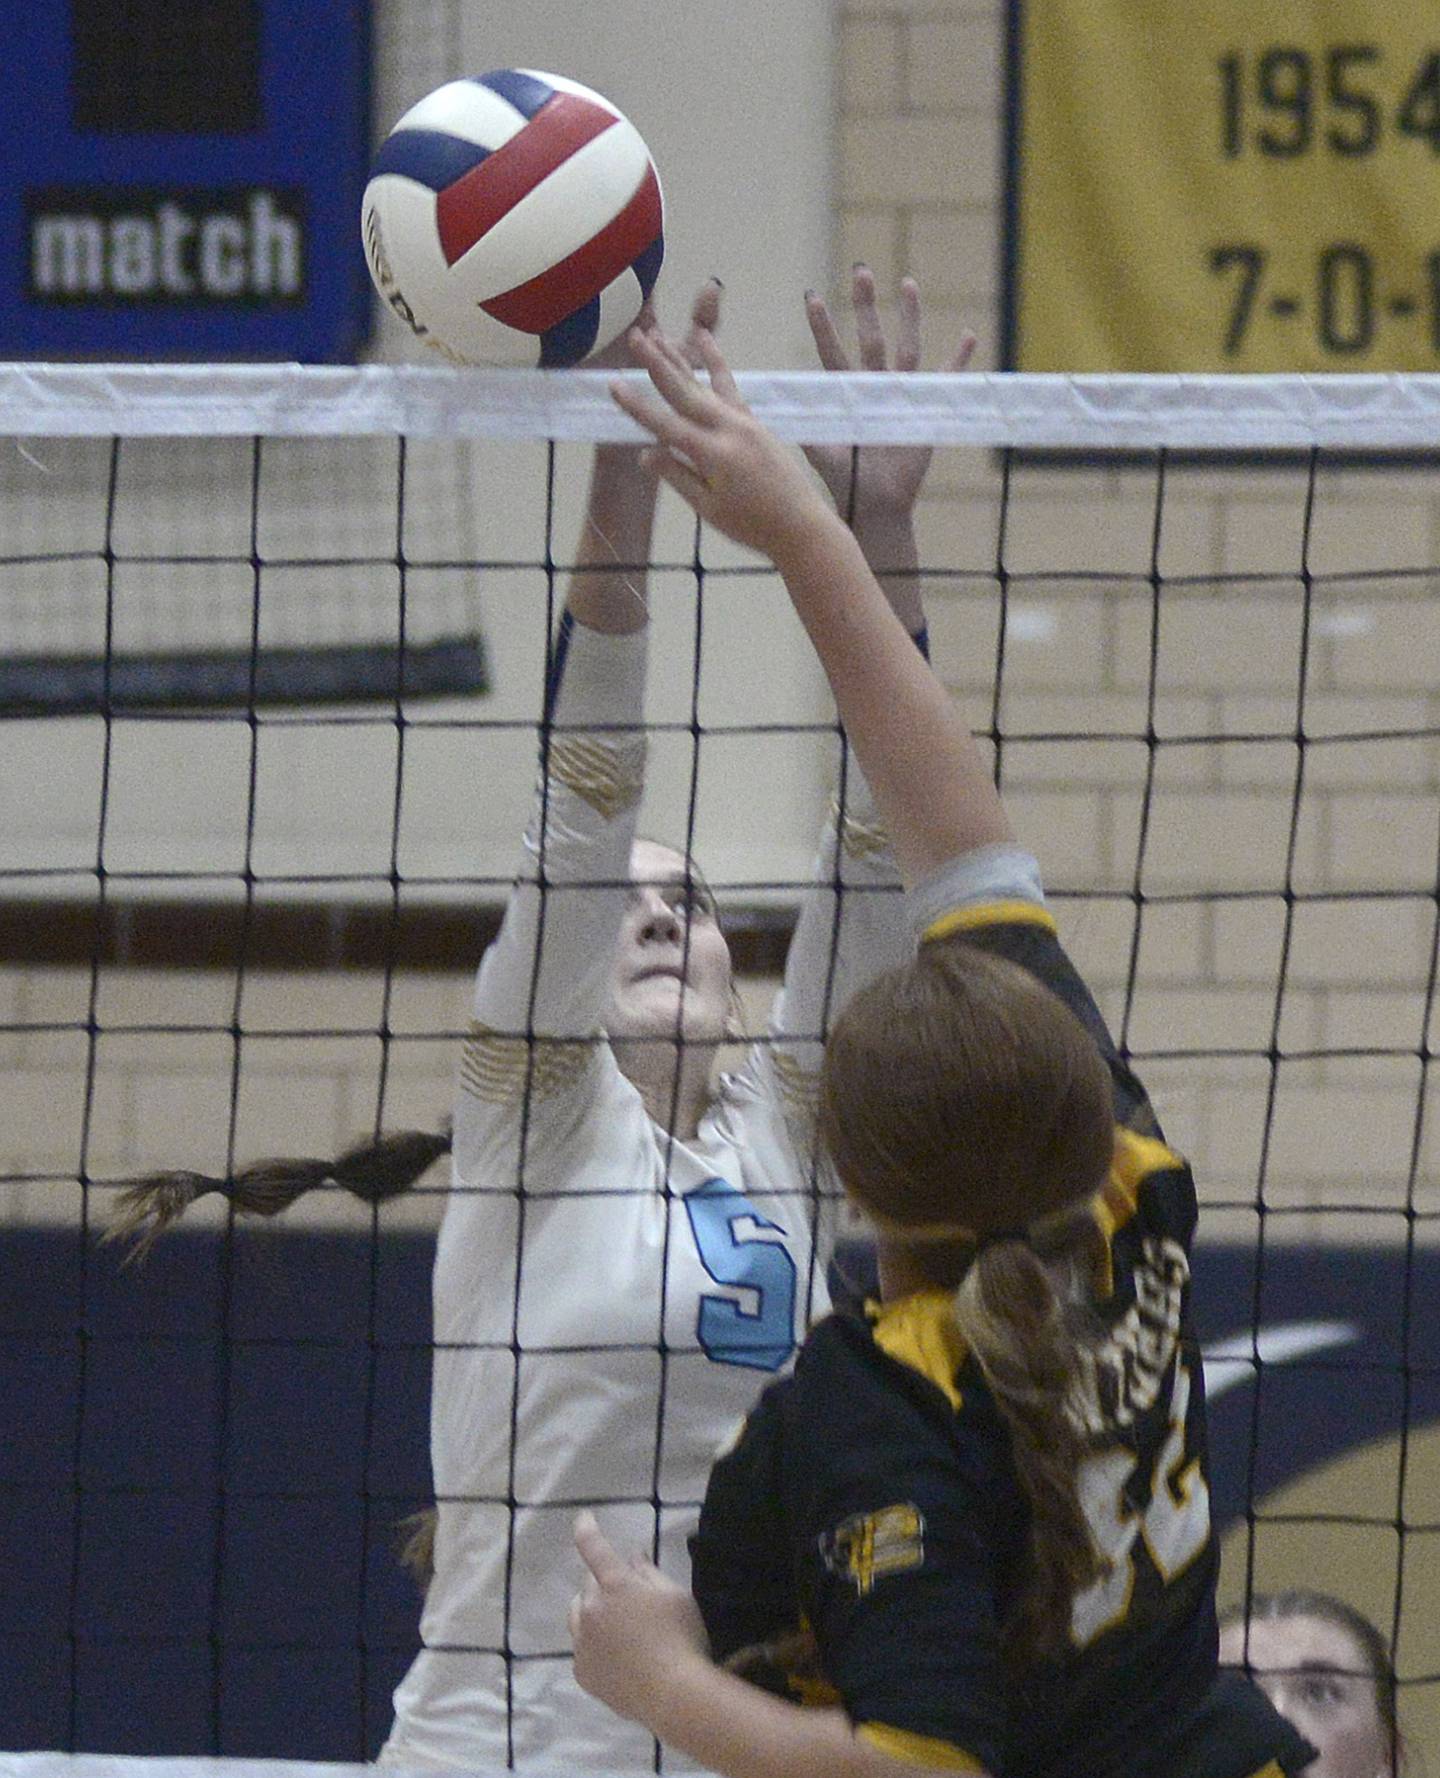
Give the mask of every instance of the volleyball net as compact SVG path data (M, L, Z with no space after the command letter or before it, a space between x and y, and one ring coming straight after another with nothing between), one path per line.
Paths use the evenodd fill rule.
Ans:
M0 1739L16 1749L355 1760L373 1757L416 1643L419 1595L395 1558L395 1524L428 1503L429 1271L443 1191L439 1173L379 1212L321 1192L258 1229L209 1198L135 1270L102 1244L117 1177L177 1165L219 1175L262 1153L332 1154L376 1128L432 1127L446 1115L473 967L499 916L530 805L549 667L592 445L632 435L597 373L0 366L6 439L0 449L0 1036L10 1081L0 1143L0 1389L16 1432L0 1452ZM1200 1182L1203 1228L1195 1271L1228 1599L1324 1576L1392 1641L1413 1739L1440 1720L1440 1350L1428 1306L1440 1285L1433 1051L1440 896L1440 383L1429 378L1219 379L747 375L741 387L763 420L792 442L936 447L918 522L933 658L988 747L1018 830L1039 854L1062 934ZM843 761L832 706L774 573L665 501L654 547L646 832L692 843L724 914L757 1033ZM676 1537L694 1500L663 1481L658 1425L650 1491L625 1503ZM117 1763L45 1761L0 1759L11 1778L126 1778ZM529 1660L507 1623L475 1658Z

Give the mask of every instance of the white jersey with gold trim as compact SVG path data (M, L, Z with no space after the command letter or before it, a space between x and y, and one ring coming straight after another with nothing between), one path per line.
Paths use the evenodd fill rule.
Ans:
M726 1078L693 1141L672 1141L651 1119L599 1031L628 884L645 749L638 723L644 677L644 640L572 629L540 801L500 935L481 963L455 1102L453 1178L435 1261L432 1457L439 1516L434 1569L421 1624L424 1647L396 1694L396 1722L381 1758L389 1763L654 1770L652 1740L579 1692L572 1678L566 1612L580 1577L570 1531L578 1507L592 1504L618 1547L657 1552L663 1566L688 1581L686 1545L715 1453L827 1304L816 1236L836 1198L813 1161L813 1116L825 1012L913 947L895 867L856 772L846 821L828 825L765 1037Z

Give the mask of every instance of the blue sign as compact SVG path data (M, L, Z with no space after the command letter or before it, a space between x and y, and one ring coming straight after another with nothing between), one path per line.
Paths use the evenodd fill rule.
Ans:
M0 76L0 160L9 172L0 207L0 358L354 360L373 312L357 221L369 158L369 0L205 0L41 0L16 11Z

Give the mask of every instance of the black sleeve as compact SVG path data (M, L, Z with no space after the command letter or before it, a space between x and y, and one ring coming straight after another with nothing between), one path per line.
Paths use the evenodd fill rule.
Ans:
M812 1528L804 1592L823 1667L852 1721L939 1740L966 1753L989 1771L998 1771L1004 1743L1005 1693L1001 1677L1000 1610L993 1556L958 1503L921 1464L905 1475L838 1499ZM880 1572L866 1572L855 1551L877 1550Z
M791 1535L802 1611L815 1636L821 1668L853 1722L941 1741L995 1772L1003 1755L1008 1704L999 1641L1022 1545L1023 1529L1005 1429L980 1395L967 1401L959 1424L932 1384L886 1363L878 1376L872 1363L837 1367L824 1390L796 1396L779 1484L793 1503ZM845 1402L843 1424L835 1417L835 1401Z
M690 1537L691 1584L717 1661L724 1662L739 1651L785 1636L798 1627L799 1611L793 1573L788 1557L789 1538L777 1474L782 1398L787 1385L783 1381L764 1393L735 1446L713 1465L696 1533Z

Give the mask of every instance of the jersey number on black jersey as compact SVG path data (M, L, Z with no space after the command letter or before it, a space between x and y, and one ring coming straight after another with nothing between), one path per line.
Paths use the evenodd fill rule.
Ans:
M1092 1455L1082 1463L1079 1474L1081 1502L1096 1545L1110 1566L1106 1575L1075 1598L1072 1614L1072 1638L1081 1649L1126 1617L1134 1590L1137 1560L1147 1556L1162 1584L1169 1584L1206 1548L1210 1530L1210 1493L1197 1458L1187 1455L1185 1433L1191 1390L1190 1372L1177 1355L1167 1436L1154 1460L1147 1503L1141 1513L1130 1504L1134 1474L1144 1458L1121 1446Z

